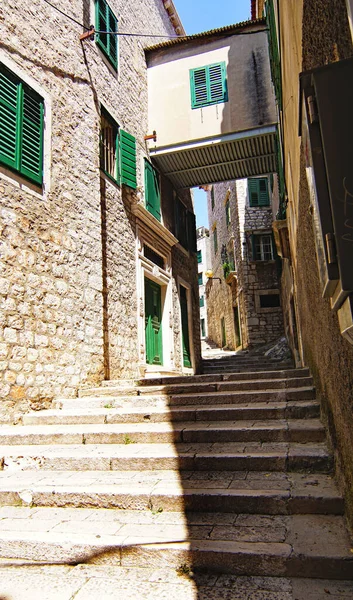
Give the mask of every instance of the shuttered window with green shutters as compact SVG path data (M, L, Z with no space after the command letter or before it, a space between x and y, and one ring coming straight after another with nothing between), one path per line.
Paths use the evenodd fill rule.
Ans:
M136 141L134 137L120 128L116 122L102 106L101 108L101 122L100 145L100 165L102 170L111 178L119 184L123 184L135 189L137 188L136 169Z
M250 207L269 206L270 202L268 190L268 183L266 178L252 178L248 180L249 203Z
M268 28L268 38L270 59L271 75L275 90L276 99L280 109L282 109L282 95L281 72L281 65L276 23L274 4L273 0L267 0L266 5L266 17Z
M160 190L160 186L159 177L158 173L151 163L145 159L145 193L146 209L159 221L161 221L161 211Z
M118 26L117 18L105 0L96 0L96 31L108 32L106 33L96 33L96 42L98 46L115 69L117 69L118 63L118 36L111 33L117 32Z
M41 185L43 181L43 137L44 101L41 97L4 66L0 64L0 162L19 173L31 181Z
M199 68L191 69L190 74L191 102L192 109L194 109L228 101L226 67L225 62L221 62Z

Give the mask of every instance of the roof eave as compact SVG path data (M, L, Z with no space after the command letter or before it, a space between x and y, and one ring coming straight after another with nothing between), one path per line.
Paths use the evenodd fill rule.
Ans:
M183 26L177 11L174 5L173 0L162 0L165 9L169 17L169 19L178 37L179 36L185 36L186 34Z

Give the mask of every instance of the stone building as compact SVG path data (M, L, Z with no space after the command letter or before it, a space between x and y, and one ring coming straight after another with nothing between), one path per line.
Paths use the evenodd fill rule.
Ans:
M200 316L200 332L202 340L208 337L207 310L206 289L207 277L206 273L211 269L210 254L210 247L209 230L203 226L196 229L197 238L197 251L198 273L199 294Z
M353 525L353 428L352 400L353 378L353 306L352 195L351 142L353 133L352 104L353 49L352 40L352 0L297 0L293 2L267 0L265 7L268 19L272 77L276 94L283 163L283 185L279 215L274 227L278 252L282 258L282 302L286 334L297 364L310 366L321 401L322 415L326 422L336 457L336 471L345 492L349 520Z
M206 293L208 310L209 338L220 346L232 349L243 348L252 348L278 339L283 333L283 322L279 291L278 260L272 233L272 224L278 205L278 196L275 184L276 179L271 175L216 184L208 190L208 210L211 233L211 260L214 279L209 280Z
M148 128L147 68L144 49L157 40L147 35L176 37L184 32L171 0L108 0L65 0L60 3L61 14L42 0L19 4L14 0L4 0L0 56L0 168L1 236L0 391L2 416L27 407L47 405L55 395L74 395L78 387L110 378L130 378L147 372L197 370L200 354L196 246L192 200L188 190L176 192L151 161L146 136L154 134ZM90 30L92 22L99 33L80 39L81 34ZM143 33L142 37L111 34L117 30L121 33Z

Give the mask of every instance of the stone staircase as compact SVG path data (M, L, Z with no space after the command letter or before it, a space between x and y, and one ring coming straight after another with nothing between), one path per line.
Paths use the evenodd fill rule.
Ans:
M97 580L104 587L108 573L114 584L111 598L119 598L118 589L125 598L192 598L255 600L323 600L328 592L336 599L353 598L353 546L345 525L343 500L332 479L332 456L325 442L325 431L319 419L320 409L308 370L262 358L232 356L204 361L204 375L103 383L99 388L81 389L77 399L58 398L53 409L26 414L18 426L0 426L0 572L14 578L13 564L33 567L27 583L44 564L74 570L79 582L72 595L50 596L78 600L102 596ZM144 591L133 593L133 582L141 584ZM67 571L71 584L74 580L72 572Z

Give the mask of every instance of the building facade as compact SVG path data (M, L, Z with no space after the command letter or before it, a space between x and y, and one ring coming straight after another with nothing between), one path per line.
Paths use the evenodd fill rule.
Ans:
M0 349L1 362L0 405L1 419L7 419L11 413L33 406L47 406L55 395L75 395L79 385L98 383L103 379L130 378L157 371L176 372L197 370L200 355L196 241L192 201L189 191L177 192L153 165L145 137L152 133L148 128L147 72L144 48L156 40L147 35L173 36L184 33L171 1L164 1L78 0L60 3L61 14L41 0L19 6L12 0L5 0L2 7L7 17L2 24L2 41L0 45L0 106L1 298ZM117 31L124 33L146 32L146 36L112 35ZM92 22L99 33L89 34Z
M279 128L283 160L283 190L278 218L274 225L277 247L283 263L282 282L282 303L284 311L285 331L297 363L309 366L313 374L318 395L321 399L322 415L326 422L335 454L336 471L345 493L348 517L353 524L353 445L352 422L353 356L353 294L352 209L351 153L350 148L353 128L351 107L352 95L353 51L351 21L352 2L348 0L301 0L286 3L279 0L267 0L265 8L269 27L272 75L277 101Z
M211 269L210 254L210 247L209 230L203 226L196 229L197 239L197 251L198 273L199 296L200 314L200 330L201 340L205 340L208 336L207 311L206 289L207 277L206 273Z
M235 350L239 348L251 348L274 341L283 335L283 322L279 286L279 263L272 233L272 223L278 206L277 178L271 175L216 184L208 190L208 210L211 233L211 260L214 279L210 279L207 285L207 298L209 329L209 336L217 345Z

